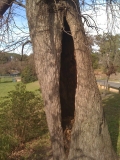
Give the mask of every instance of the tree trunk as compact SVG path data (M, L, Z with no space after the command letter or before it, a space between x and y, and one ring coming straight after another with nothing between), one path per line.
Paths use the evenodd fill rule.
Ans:
M52 143L53 155L53 160L117 160L117 157L112 148L111 142L102 107L100 94L97 85L95 77L93 71L90 57L90 53L83 26L81 18L81 15L78 3L78 0L71 0L67 1L57 0L43 0L39 1L31 0L27 0L27 14L29 25L30 33L31 37L35 56L35 60L36 68L41 89L45 105L45 110Z

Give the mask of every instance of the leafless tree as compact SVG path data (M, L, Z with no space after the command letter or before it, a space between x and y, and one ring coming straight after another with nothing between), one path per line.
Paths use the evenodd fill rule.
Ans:
M17 52L17 49L20 48L18 52L22 52L23 55L25 45L27 45L26 52L26 53L31 51L32 52L31 44L28 27L26 17L26 7L23 0L16 1L14 0L5 0L7 1L2 0L1 4L0 5L0 25L0 44L1 46L0 51L3 52ZM21 23L18 21L22 21L21 25L18 25ZM6 11L7 13L4 12ZM3 15L4 13L4 17Z

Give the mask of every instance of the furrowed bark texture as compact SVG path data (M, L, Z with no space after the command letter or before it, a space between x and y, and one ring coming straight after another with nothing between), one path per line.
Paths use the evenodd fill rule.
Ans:
M59 91L60 65L61 43L61 27L60 20L58 20L58 16L57 13L51 13L53 12L52 10L50 15L48 11L50 9L46 3L39 2L31 0L27 0L27 12L28 18L31 37L33 46L36 68L40 85L42 92L43 97L45 104L45 111L46 115L52 143L52 147L54 155L54 159L59 160L64 160L64 153L63 134L61 124L61 120L60 99Z
M77 85L75 101L75 122L72 131L71 140L71 144L69 156L68 160L108 160L117 159L116 154L115 154L111 145L111 142L103 111L103 109L101 103L101 98L98 89L91 63L90 54L83 27L82 22L80 18L76 12L76 8L75 7L71 8L71 12L68 12L68 13L66 17L70 27L74 42L76 59L77 67Z
M111 142L102 107L101 103L101 99L95 78L91 65L90 53L87 42L79 10L78 1L71 0L67 1L57 0L58 1L50 0L43 0L39 1L35 0L27 0L27 14L32 42L35 56L35 60L36 68L40 85L42 92L43 97L45 104L45 110L52 143L53 155L53 160L117 160L117 157L112 148ZM64 134L67 128L70 123L72 119L72 124L69 143L68 148L65 145L66 138ZM67 28L72 36L70 37L66 35L62 30L62 28L66 29ZM73 74L73 83L71 83L66 88L67 80L70 80ZM66 47L71 47L71 50L67 50ZM68 118L66 123L64 118ZM67 77L67 74L70 75L70 78ZM71 95L67 94L71 91ZM67 38L66 41L63 37ZM69 44L67 46L67 40ZM67 60L68 62L70 65L67 64ZM66 72L62 70L67 70ZM73 114L70 112L72 110ZM67 66L65 66L65 62ZM71 67L72 63L73 67Z

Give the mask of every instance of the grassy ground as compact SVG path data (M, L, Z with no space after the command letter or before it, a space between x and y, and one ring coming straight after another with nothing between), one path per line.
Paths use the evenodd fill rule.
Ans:
M116 151L119 156L120 156L120 95L116 93L108 93L103 99L103 103L106 119L108 124L108 128L110 133L111 138L114 150Z
M17 83L18 82L9 82L7 83L0 83L0 97L8 96L7 95L7 93L12 90L14 90L15 86Z
M39 82L38 81L34 81L36 82L29 83L26 85L26 89L29 91L35 91L39 90L40 86L39 88Z
M14 77L8 76L0 76L0 82L2 83L6 82L4 83L9 82L10 82L14 81Z
M0 83L0 97L8 96L7 95L7 93L10 91L15 89L15 85L18 83L21 83L19 82L10 82L6 83ZM34 91L39 90L39 84L37 80L36 82L34 82L26 84L26 87L28 91Z
M9 160L52 160L50 159L54 160L52 158L52 153L50 141L49 134L48 133L44 134L42 137L38 137L38 138L31 141L25 144L24 148L20 150L13 152L9 158Z

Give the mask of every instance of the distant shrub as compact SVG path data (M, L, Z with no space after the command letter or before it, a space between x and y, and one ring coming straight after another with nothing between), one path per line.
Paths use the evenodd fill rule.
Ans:
M34 92L26 91L26 86L21 83L16 85L16 87L14 91L9 92L7 99L6 101L6 99L0 103L0 124L1 122L0 129L0 159L2 160L6 160L6 155L7 157L9 153L14 148L18 146L18 147L22 144L29 141L34 138L38 137L42 134L43 134L47 131L47 127L46 123L45 116L43 109L43 104L42 99L40 95L36 95Z
M99 67L99 58L97 53L92 53L91 56L93 69L98 69Z
M28 83L33 82L37 80L37 76L34 68L31 64L31 66L29 65L27 66L26 66L23 70L21 74L21 79L23 83Z

